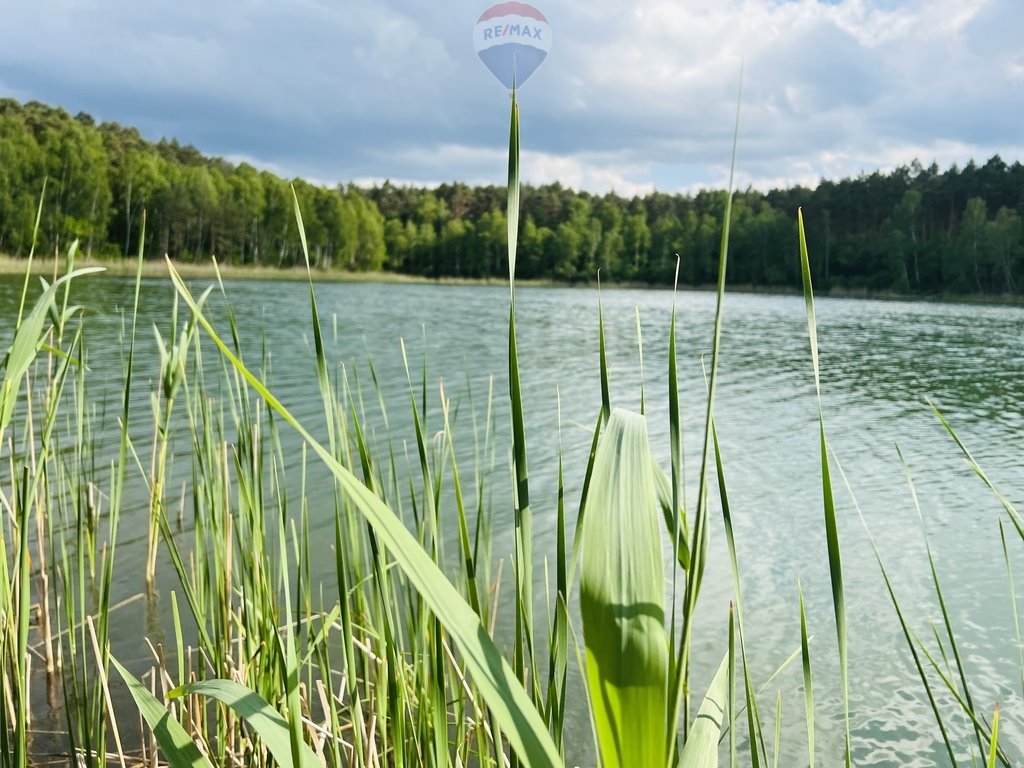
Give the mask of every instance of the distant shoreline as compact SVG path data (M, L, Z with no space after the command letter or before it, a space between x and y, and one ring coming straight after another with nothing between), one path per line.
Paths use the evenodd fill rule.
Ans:
M333 283L358 283L430 285L508 286L508 280L491 278L430 277L389 272L366 272L324 271L313 269L314 282ZM834 288L828 291L815 292L820 296L832 298L976 304L981 305L1024 305L1024 296L1008 294L997 295L983 294L954 295L936 294L902 294L886 291L872 291L865 289ZM226 280L271 281L306 281L308 275L304 267L279 268L267 266L246 266L218 264L221 277ZM76 267L102 267L110 277L135 277L138 265L134 259L107 260L79 258L75 263ZM186 279L214 279L217 273L212 263L203 263L172 261L176 270ZM769 295L802 295L800 289L781 286L762 286L746 284L729 284L727 292ZM517 287L597 289L597 281L581 282L563 282L545 279L518 279ZM35 258L32 264L32 274L50 278L66 270L66 259ZM0 255L0 276L24 275L28 259ZM641 283L601 281L601 287L610 290L668 290L669 286ZM170 276L164 259L146 259L143 264L142 277L147 278L165 278ZM715 292L715 285L688 286L680 286L680 291Z
M182 277L190 279L215 279L218 269L223 280L234 280L303 282L308 279L305 267L278 268L264 265L246 266L218 264L216 270L212 262L203 263L172 261L174 268ZM476 285L507 285L507 281L491 278L464 278L450 277L434 278L390 272L349 272L336 270L326 271L312 269L314 282ZM75 267L103 267L109 277L136 277L138 262L134 259L109 260L76 258ZM35 258L32 264L32 273L46 277L62 272L66 269L66 259ZM169 274L165 259L147 259L143 261L142 274L143 278L167 278ZM24 275L27 259L0 255L0 275ZM520 285L561 287L569 285L546 280L516 281Z

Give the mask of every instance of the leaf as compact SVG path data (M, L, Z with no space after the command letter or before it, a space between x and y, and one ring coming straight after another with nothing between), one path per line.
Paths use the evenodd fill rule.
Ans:
M671 480L659 466L654 464L654 478L658 505L663 516L665 525L669 536L676 536L676 542L674 548L678 563L684 572L689 570L690 558L689 544L686 539L685 518L685 511L681 506L675 511L673 507L673 498L674 494Z
M729 653L727 653L710 685L704 700L691 727L680 757L680 768L718 768L718 744L725 712L728 683Z
M300 764L296 767L293 760L290 727L287 721L265 700L255 692L235 681L218 679L197 682L177 687L168 694L173 698L197 694L216 699L229 707L249 724L259 736L279 766L283 768L321 768L321 762L309 746L300 742L299 753Z
M211 764L176 720L171 715L165 706L158 700L114 658L110 656L110 661L125 682L136 705L152 731L161 749L164 758L172 768L212 768Z
M665 724L668 662L667 637L664 625L664 576L654 474L644 417L614 408L598 446L583 528L580 594L589 696L604 768L627 766L660 766L666 763Z
M0 385L0 440L11 419L22 379L38 353L44 334L45 324L54 300L58 288L72 279L87 274L104 271L103 268L86 268L71 272L57 280L54 284L49 285L43 280L44 290L29 313L19 324L10 347L5 355L3 363L4 377Z
M508 195L508 255L510 275L510 300L508 334L509 387L512 424L515 513L514 517L515 537L516 618L515 627L514 668L523 684L528 686L531 679L538 679L534 652L532 527L525 422L517 345L515 294L515 268L518 237L520 190L519 167L519 117L517 101L513 90L510 124ZM538 693L534 700L539 707L543 702Z
M805 716L807 732L807 740L809 763L809 768L814 768L815 762L815 725L812 672L804 597L802 587L798 582L801 634L801 652L804 688L805 708Z
M508 156L508 190L507 213L508 253L510 284L514 285L519 227L520 203L520 174L519 170L520 150L519 112L514 90L513 89L510 123L510 132Z
M1000 716L1000 711L997 704L994 713L992 727L992 732L989 752L986 764L987 768L995 768L998 756L998 732Z
M828 455L829 450L825 431L821 391L818 346L811 274L802 210L798 210L798 228L802 279L813 373L818 410L820 457L824 514L829 568L836 626L841 690L844 718L845 746L845 765L850 768L852 762L851 749L847 640L845 598L839 532Z

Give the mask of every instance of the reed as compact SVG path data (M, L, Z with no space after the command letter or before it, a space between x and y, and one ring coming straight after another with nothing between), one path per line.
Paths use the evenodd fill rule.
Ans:
M831 452L824 424L809 252L800 237L809 345L808 373L817 393L820 484L837 633L835 647L815 646L801 586L797 585L800 645L786 664L800 658L804 723L784 723L781 698L749 661L758 638L745 628L741 564L715 407L729 246L728 214L721 241L717 305L706 391L684 394L679 384L675 310L669 321L665 387L669 460L663 469L647 436L653 391L642 392L640 414L615 407L600 297L596 316L600 394L580 499L567 498L559 422L547 433L528 434L518 348L515 275L519 179L519 111L513 98L509 130L509 231L508 400L489 382L486 393L430 381L427 362L403 347L407 396L398 407L388 401L372 362L335 364L309 271L310 380L316 380L320 417L299 419L273 389L273 354L238 322L223 280L197 295L169 263L176 309L152 335L137 327L143 253L139 253L133 306L123 319L121 388L114 417L93 407L87 318L77 304L92 270L75 269L73 245L67 273L33 290L27 280L0 383L0 442L3 452L0 540L0 766L27 767L33 745L32 685L43 684L67 723L66 753L79 765L266 766L565 766L567 713L588 711L599 765L658 768L781 764L782 744L805 740L808 764L852 764L840 513L832 477L843 469ZM942 589L941 566L926 546L941 627L930 640L911 625L880 557L887 593L950 762L1013 765L1004 719L975 691ZM715 493L720 503L734 594L720 624L699 625ZM152 604L168 598L170 631L137 641L133 659L111 656L111 615L125 605ZM111 604L127 534L122 521L134 504L144 506L146 561L137 599ZM1024 524L941 414L937 416L969 464L1003 504L1000 530L1019 637L1011 553L1024 541ZM819 713L812 681L842 701L844 755L819 755ZM526 457L528 442L553 441L558 459L555 499L536 500ZM682 432L683 399L704 413L695 498L686 499ZM534 559L531 503L554 510L555 562ZM495 503L512 509L511 576L493 545ZM715 657L696 660L712 680L693 703L696 637L711 639ZM331 540L331 579L315 580L318 537ZM839 681L813 674L813 657L838 660ZM142 344L153 344L157 366L140 372L136 354ZM497 408L508 409L511 435L504 440L493 427ZM511 499L494 478L507 454ZM119 691L134 700L145 728L118 701ZM637 316L638 365L643 366L644 344ZM307 247L297 199L295 213L304 253ZM140 383L154 380L145 408ZM540 595L535 571L549 575Z

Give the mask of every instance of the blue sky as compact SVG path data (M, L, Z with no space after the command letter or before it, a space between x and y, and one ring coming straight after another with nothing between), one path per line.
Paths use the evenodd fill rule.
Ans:
M737 183L763 188L835 178L910 163L983 161L997 152L1007 161L1024 158L1024 2L1008 0L534 0L551 22L554 43L547 61L521 91L525 178L538 184L553 181L598 192L688 191L726 185L740 64L745 70ZM0 0L0 95L36 99L137 127L150 139L174 136L209 153L320 182L393 180L423 185L455 180L473 183L504 183L508 96L477 59L472 42L472 24L489 3L464 0L288 0L152 0Z

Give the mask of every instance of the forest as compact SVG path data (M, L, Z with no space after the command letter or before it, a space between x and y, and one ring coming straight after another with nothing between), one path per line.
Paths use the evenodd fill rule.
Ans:
M506 275L505 187L447 183L427 189L386 183L369 189L346 183L327 188L212 157L172 139L149 142L135 129L38 103L1 99L0 104L0 253L15 257L28 255L39 196L46 187L37 252L62 252L76 237L87 256L115 260L137 252L146 211L145 256L193 261L216 256L221 262L286 268L302 262L290 188L295 190L317 270L386 271L429 277L500 278ZM732 209L728 282L734 286L794 289L801 284L795 212L803 207L817 287L828 290L932 295L1017 294L1024 280L1024 166L1018 161L1009 164L998 156L944 169L915 161L888 172L863 173L855 178L821 181L816 188L736 192ZM713 284L727 195L722 189L682 195L659 192L632 198L567 189L557 184L523 188L517 277L572 282L606 281L669 286L680 256L680 282L693 286Z

